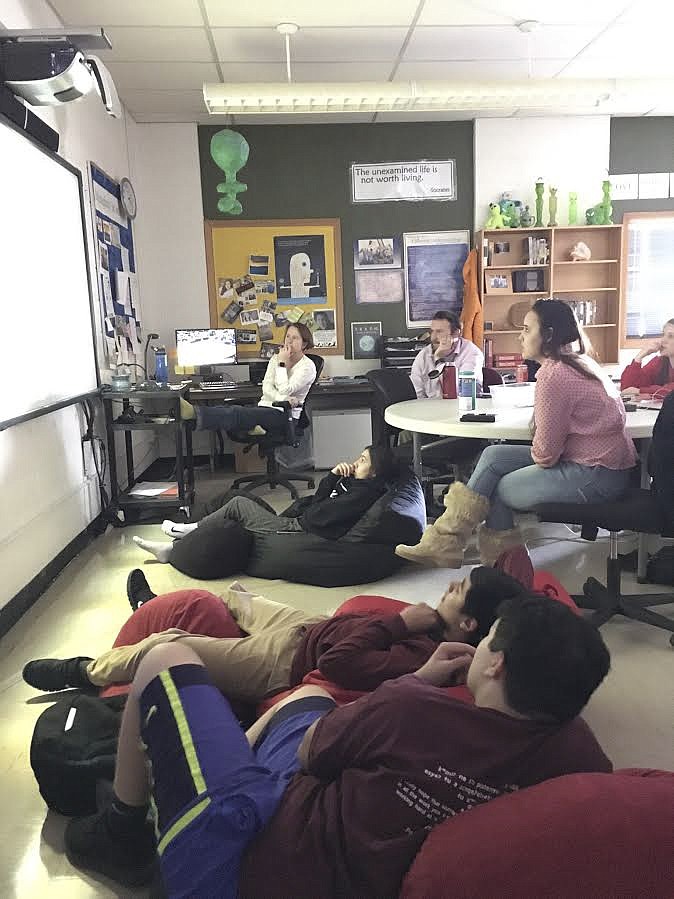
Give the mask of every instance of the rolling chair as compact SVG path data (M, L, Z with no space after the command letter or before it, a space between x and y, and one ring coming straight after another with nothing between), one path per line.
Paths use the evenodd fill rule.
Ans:
M499 386L504 383L502 375L495 369L490 367L483 367L482 373L483 371L482 393L490 393L490 386Z
M606 566L606 586L591 576L585 583L582 595L572 597L578 606L594 611L590 619L598 628L615 615L620 614L627 618L640 621L670 632L670 642L674 647L674 620L652 611L650 607L674 603L674 592L654 594L623 595L621 587L621 567L618 555L618 533L627 529L643 534L654 534L666 537L674 537L674 514L667 500L663 500L654 489L630 488L623 497L616 501L586 504L568 503L546 503L535 509L541 521L582 525L581 536L587 540L595 540L600 527L609 531L609 553ZM656 442L658 426L663 413L661 412L656 423L649 455L649 471L655 475L656 484L671 477L673 462L666 446L658 446Z
M306 411L307 403L324 367L324 359L317 355L306 353L316 367L316 377L305 398L299 419L293 419L292 408L288 402L274 403L273 405L284 410L286 426L282 434L251 435L246 433L229 433L232 441L247 444L242 452L247 453L254 448L258 449L260 456L266 460L266 473L238 478L232 483L232 488L251 491L260 486L268 485L272 489L279 485L288 489L294 501L300 497L292 481L305 482L310 490L315 487L314 477L300 475L282 470L276 458L276 449L283 446L298 447L305 430L311 425Z
M378 422L378 439L392 448L397 458L412 465L412 444L401 444L399 440L400 430L388 424L385 420L384 413L387 407L396 403L416 399L416 393L410 377L405 371L395 368L373 369L365 375L373 388L372 409ZM434 508L433 488L435 484L451 484L458 476L456 466L472 459L481 445L481 441L451 437L432 440L422 448L424 471L422 475L422 486L429 516L439 511Z

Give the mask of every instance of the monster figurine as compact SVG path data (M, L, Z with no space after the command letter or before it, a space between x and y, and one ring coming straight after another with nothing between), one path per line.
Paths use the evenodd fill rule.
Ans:
M612 224L612 213L613 213L611 201L611 183L609 179L605 179L602 183L603 198L601 203L602 211L603 224L608 225Z
M570 192L569 195L568 218L568 222L569 226L576 225L578 212L577 207L577 192Z
M505 227L503 217L498 203L491 203L489 206L490 212L489 216L484 226L484 230L490 230L501 229Z
M242 206L236 195L247 190L247 185L237 181L237 172L247 164L249 153L249 145L243 136L236 132L229 129L223 129L213 135L210 145L211 156L215 163L225 174L225 181L217 184L216 189L218 193L223 195L218 201L217 205L219 212L234 215L240 215L243 211Z
M527 228L531 228L534 223L534 217L530 210L529 205L525 205L523 210L520 216L520 223L521 227Z
M536 201L535 205L536 211L536 216L535 227L543 227L543 201L545 186L542 178L539 178L536 183L535 187Z
M556 227L557 225L556 217L557 209L557 188L553 187L549 187L549 220L548 227Z
M596 219L596 212L595 207L591 207L586 210L586 225L593 225L597 224Z

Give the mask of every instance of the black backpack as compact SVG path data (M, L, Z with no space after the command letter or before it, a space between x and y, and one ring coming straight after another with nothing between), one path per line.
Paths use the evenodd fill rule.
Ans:
M119 729L126 696L117 696L104 699L84 694L74 694L58 701L43 712L36 721L30 748L30 762L42 796L49 808L65 816L83 816L96 813L96 788L98 780L113 780Z
M655 496L664 524L663 536L674 536L674 390L665 399L655 423L649 457L649 470L653 480L651 489Z

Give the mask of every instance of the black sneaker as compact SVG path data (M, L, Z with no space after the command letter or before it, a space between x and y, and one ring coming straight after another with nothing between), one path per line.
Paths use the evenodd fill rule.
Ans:
M156 597L149 586L144 574L141 569L134 569L128 574L126 587L127 597L134 612L142 605L147 602Z
M57 691L69 688L93 689L93 685L86 676L84 669L86 663L94 660L90 657L76 657L62 660L56 659L40 659L31 661L24 666L22 674L24 681L34 688L47 692Z
M108 818L111 812L108 808L92 816L71 819L66 827L64 839L67 858L75 867L101 874L125 886L140 886L150 883L155 876L157 865L154 831L151 824L145 820L140 826L133 824L123 833L112 833Z

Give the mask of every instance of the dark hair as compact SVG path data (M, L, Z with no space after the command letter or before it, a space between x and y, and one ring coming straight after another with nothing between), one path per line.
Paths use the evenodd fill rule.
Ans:
M610 655L598 630L591 624L562 603L546 597L528 595L515 601L508 600L499 607L497 628L489 646L492 652L503 652L505 663L505 694L507 702L515 711L532 719L565 722L577 716L609 671Z
M459 315L453 311L439 310L434 313L431 320L444 320L449 322L452 331L461 330L462 327Z
M539 321L542 344L541 356L562 362L575 370L588 379L601 380L598 376L587 368L580 359L580 355L593 355L592 347L579 324L571 307L567 302L552 298L536 300L531 311L535 313ZM579 352L568 352L567 346L578 342Z
M299 333L303 342L303 350L312 349L314 346L313 336L311 331L306 324L298 322L299 323L291 323L287 325L284 334L284 339L290 328L295 328Z
M481 566L472 569L469 576L470 586L466 593L462 612L476 620L477 626L476 630L470 634L469 642L475 645L486 636L497 618L497 610L504 601L525 595L524 586L518 581L509 575L491 567Z
M389 446L374 444L365 447L370 456L372 471L372 476L388 481L393 479L399 474L400 470L399 464Z
M662 386L666 385L668 382L670 362L668 357L664 356L661 362L660 370L656 379L655 383ZM668 325L674 326L674 317L664 323L663 328L663 332Z

